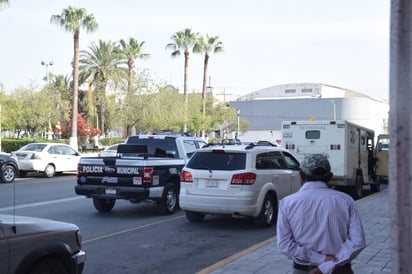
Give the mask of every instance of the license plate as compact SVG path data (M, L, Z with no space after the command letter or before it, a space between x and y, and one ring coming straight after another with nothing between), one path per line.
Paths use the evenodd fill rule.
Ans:
M106 195L116 195L116 189L106 189L105 191Z
M217 188L219 187L219 183L218 181L214 181L210 180L205 182L205 187L210 188Z

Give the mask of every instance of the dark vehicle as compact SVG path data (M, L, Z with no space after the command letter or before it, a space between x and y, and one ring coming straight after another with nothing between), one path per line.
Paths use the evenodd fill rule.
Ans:
M108 212L112 210L117 199L124 199L136 204L145 201L155 203L162 214L172 214L179 206L178 196L180 188L180 172L194 151L206 144L204 140L193 137L177 135L139 135L129 137L124 144L119 144L117 149L116 156L106 157L82 157L79 162L78 169L77 184L75 188L76 194L92 198L94 206L99 212Z
M18 171L18 167L17 162L13 158L8 155L4 154L0 154L0 181L3 183L12 183L15 179Z
M81 250L81 235L78 227L73 224L44 219L21 216L5 215L0 215L0 273L7 274L44 274L48 273L61 274L81 274L83 270L86 258L85 252Z

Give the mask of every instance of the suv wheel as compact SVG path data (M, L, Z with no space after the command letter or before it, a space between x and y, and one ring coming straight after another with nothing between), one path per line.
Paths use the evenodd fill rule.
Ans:
M54 273L65 274L69 274L68 268L67 270L65 266L60 260L53 258L49 258L40 261L33 266L30 271L29 274L35 274Z
M190 222L202 222L204 219L206 214L197 212L189 211L185 211L185 214L187 218Z
M17 172L15 168L11 165L5 165L7 166L3 166L1 170L0 177L1 181L5 183L11 183L15 180L16 176L16 172Z
M97 211L98 210L100 212L110 212L114 206L116 200L114 199L109 199L93 198L93 203Z
M267 193L264 199L261 211L259 215L255 220L255 224L260 227L269 227L273 225L276 222L277 218L277 211L278 209L277 204L277 200L274 196L269 193Z
M178 193L176 188L174 184L168 182L165 186L162 197L158 203L159 209L160 212L165 215L169 215L173 213L176 209L178 204Z

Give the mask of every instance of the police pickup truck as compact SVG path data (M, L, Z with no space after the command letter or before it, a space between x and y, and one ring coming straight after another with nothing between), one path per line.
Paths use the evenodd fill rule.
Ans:
M78 163L77 183L75 190L76 194L92 198L94 206L98 212L108 212L112 210L117 199L123 199L135 203L146 201L155 202L161 214L172 214L179 206L178 201L180 186L180 172L194 151L206 144L204 140L188 136L164 135L138 135L129 137L124 144L119 144L116 156L104 157L82 157Z

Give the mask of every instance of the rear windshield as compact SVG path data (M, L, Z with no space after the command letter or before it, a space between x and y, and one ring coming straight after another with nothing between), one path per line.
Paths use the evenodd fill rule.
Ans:
M33 144L29 144L25 146L18 150L25 151L35 151L39 152L43 150L46 146L46 144L43 144L35 143Z
M189 161L187 165L188 168L196 169L215 170L238 170L245 169L246 163L246 153L235 153L215 152L211 152L196 152Z
M127 142L127 144L133 144L146 145L148 150L148 155L158 157L179 158L179 156L177 153L178 149L177 151L176 143L174 139L145 139L133 138L129 138Z

